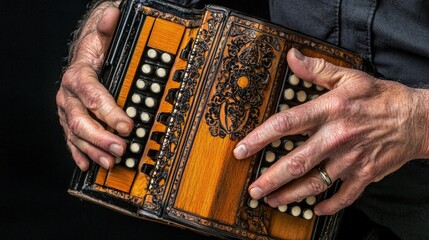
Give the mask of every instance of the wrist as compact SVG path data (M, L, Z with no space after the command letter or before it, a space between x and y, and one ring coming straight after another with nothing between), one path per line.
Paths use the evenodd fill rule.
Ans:
M413 99L413 103L411 112L413 113L410 117L414 117L413 124L413 128L416 129L417 138L417 146L419 146L416 158L429 158L429 89L414 89Z
M97 30L97 25L100 20L103 16L106 9L110 7L118 7L122 1L106 0L99 0L97 1L93 1L88 5L88 9L86 13L83 17L78 23L77 28L72 34L72 39L69 45L69 52L67 60L69 66L74 59L76 47L83 38Z

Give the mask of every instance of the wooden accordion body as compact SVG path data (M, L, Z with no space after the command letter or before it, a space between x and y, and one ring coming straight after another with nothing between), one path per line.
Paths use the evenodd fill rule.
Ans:
M126 139L129 148L113 169L107 171L94 164L88 172L75 171L69 191L73 195L136 217L189 228L199 232L224 238L251 239L334 239L341 215L317 217L311 212L315 200L288 205L288 209L273 209L261 202L251 201L247 192L248 185L260 175L262 171L305 139L305 135L290 136L280 139L264 149L259 155L240 161L234 158L232 151L239 140L275 112L307 101L322 94L323 90L297 79L288 68L286 58L287 50L294 46L308 56L319 57L341 66L365 70L367 66L363 58L347 51L276 25L218 6L208 6L203 10L188 10L160 1L131 0L124 1L121 7L122 15L100 77L102 82L129 116L134 119L135 129ZM317 202L326 198L335 191L335 186L316 198Z

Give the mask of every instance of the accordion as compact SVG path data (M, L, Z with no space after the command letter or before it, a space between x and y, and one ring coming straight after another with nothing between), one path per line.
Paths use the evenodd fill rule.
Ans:
M371 67L364 58L351 52L285 28L220 6L208 5L202 10L187 9L158 0L130 0L122 2L120 19L99 79L115 98L118 104L134 122L134 129L126 139L128 149L111 170L105 170L94 163L87 172L75 171L68 192L73 195L135 217L190 229L204 234L229 239L334 239L341 219L341 213L330 216L317 217L312 210L317 202L327 198L335 192L338 184L332 186L325 193L274 209L264 203L250 198L247 191L249 185L278 159L292 150L309 137L304 134L283 137L265 147L259 154L239 161L231 154L238 141L272 114L311 100L323 94L325 90L300 79L289 69L286 60L286 53L292 47L300 50L304 55L321 58L340 66L370 71Z

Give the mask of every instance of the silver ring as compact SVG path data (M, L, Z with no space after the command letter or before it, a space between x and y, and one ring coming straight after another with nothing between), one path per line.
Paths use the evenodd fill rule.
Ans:
M317 169L319 172L322 178L328 187L332 184L332 180L331 179L326 171L326 170L322 164L319 164L317 168Z

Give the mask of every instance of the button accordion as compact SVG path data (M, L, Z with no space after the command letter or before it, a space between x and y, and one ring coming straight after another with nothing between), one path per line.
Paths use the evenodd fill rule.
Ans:
M334 239L342 214L321 217L315 216L312 209L317 202L330 196L337 190L335 185L323 194L274 209L260 201L250 199L247 190L249 184L281 157L306 140L306 134L284 137L272 143L255 156L239 161L233 157L232 151L239 140L275 112L290 108L315 98L325 92L322 88L301 80L289 69L286 60L286 52L293 47L299 49L304 55L322 58L340 66L369 71L370 67L362 57L345 50L276 25L223 7L208 5L202 10L185 9L169 3L152 0L128 0L121 3L121 17L100 75L100 80L135 124L133 132L126 138L127 150L110 171L93 164L88 172L75 171L69 191L73 195L139 218L175 225L222 238L251 239Z

